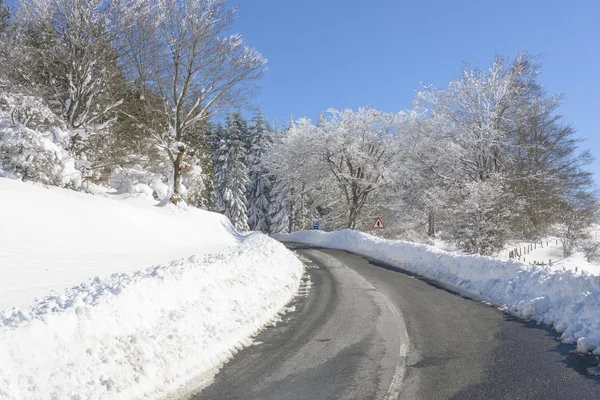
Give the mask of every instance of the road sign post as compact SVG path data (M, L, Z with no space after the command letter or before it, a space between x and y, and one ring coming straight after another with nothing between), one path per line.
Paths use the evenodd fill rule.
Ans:
M319 230L319 222L318 220L314 220L313 223L313 230Z

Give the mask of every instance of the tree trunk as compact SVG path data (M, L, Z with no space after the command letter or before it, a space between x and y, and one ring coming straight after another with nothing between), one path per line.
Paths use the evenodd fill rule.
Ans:
M356 222L358 211L355 206L351 206L349 210L349 215L347 227L352 230L356 229Z
M288 224L288 232L291 233L295 231L294 226L295 228L295 220L294 216L295 210L293 204L293 202L291 202L290 206L290 210ZM292 195L292 199L293 197L293 190L291 191Z
M181 195L181 187L182 163L185 150L185 146L180 146L178 153L173 163L173 192L170 199L171 202L176 205L182 200Z
M430 237L434 237L435 235L435 222L434 213L433 211L429 211L428 220L428 236Z

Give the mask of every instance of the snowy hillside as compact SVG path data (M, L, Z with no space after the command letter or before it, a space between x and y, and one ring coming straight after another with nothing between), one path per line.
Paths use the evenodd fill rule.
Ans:
M223 251L226 247L238 244L243 237L234 232L227 219L221 215L196 209L180 211L154 207L155 201L144 197L119 201L53 187L47 188L14 180L0 178L0 244L0 272L4 278L0 281L0 309L16 306L20 307L27 306L34 298L49 294L51 290L60 291L94 277L106 277L113 273L133 271L172 261L179 258Z
M275 236L280 240L304 243L330 248L341 249L375 258L432 279L468 295L487 300L519 316L532 319L554 327L565 343L577 343L577 351L593 353L600 356L600 276L541 267L530 266L520 261L468 255L448 252L435 247L408 242L387 240L355 231L346 230L337 232L305 231Z
M572 256L565 258L563 253L562 240L556 237L549 237L542 240L541 243L517 242L511 242L505 246L505 249L499 254L500 258L507 258L509 251L516 249L523 255L522 259L529 264L536 263L543 263L547 265L551 260L552 264L549 268L556 271L570 271L576 273L586 272L590 274L600 275L600 265L588 262L583 252L579 250L575 251ZM592 241L598 241L598 226L594 225L590 230L590 236Z
M554 236L549 236L537 242L521 241L509 241L494 257L505 260L510 258L510 252L514 251L522 255L521 260L530 265L535 264L542 265L554 271L570 271L577 274L583 272L595 275L600 275L600 264L588 262L584 254L581 250L577 249L573 252L572 256L565 258L563 253L562 240ZM443 250L459 254L465 254L452 243L436 238L432 245ZM600 226L594 225L590 230L590 236L592 241L598 241ZM518 255L514 257L518 260Z
M0 350L0 398L14 400L49 398L123 399L160 398L193 382L195 386L209 380L232 352L249 343L249 337L278 314L296 292L303 270L301 263L282 245L260 233L241 235L220 215L195 209L174 209L154 207L149 199L115 200L0 178Z

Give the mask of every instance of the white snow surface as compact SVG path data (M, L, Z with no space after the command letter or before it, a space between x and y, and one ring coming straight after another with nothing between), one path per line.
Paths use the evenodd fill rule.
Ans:
M575 273L570 270L563 271L539 266L532 266L517 260L503 260L495 258L460 254L446 251L431 246L402 241L387 240L356 231L347 230L328 233L320 231L303 231L290 234L280 234L273 236L278 240L303 243L329 248L346 250L379 260L437 281L453 289L475 297L487 300L515 315L553 326L560 335L563 342L577 344L577 352L600 354L600 276L583 272Z
M281 244L257 232L243 235L236 232L223 216L195 209L166 209L151 206L147 199L120 201L53 188L49 189L0 177L0 399L151 399L164 398L190 384L206 383L236 350L251 343L250 337L281 311L297 291L303 271L302 263Z
M0 284L0 309L12 307L26 307L36 298L47 295L53 290L58 292L97 276L103 278L115 273L134 271L169 262L179 258L218 252L238 244L242 237L234 231L227 219L221 215L196 209L168 209L154 206L157 201L144 197L116 200L54 187L45 187L0 177Z
M551 259L552 263L551 269L556 270L569 270L572 272L586 272L589 274L600 275L600 265L588 262L581 251L575 250L572 256L564 259L561 237L550 236L535 244L526 242L512 242L506 245L504 250L498 256L502 258L508 258L508 252L513 249L522 249L531 246L533 249L524 254L522 258L529 264L536 262L548 264ZM599 227L595 224L590 231L592 240L598 241L598 237Z

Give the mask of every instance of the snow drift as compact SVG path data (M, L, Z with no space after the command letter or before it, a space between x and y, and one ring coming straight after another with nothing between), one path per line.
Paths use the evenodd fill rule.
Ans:
M303 271L301 262L281 244L261 234L239 235L223 216L199 210L171 210L149 206L145 199L113 200L54 188L48 189L29 184L0 178L0 263L2 304L20 304L17 308L0 307L0 398L9 400L44 399L125 399L162 398L192 382L200 383L209 380L236 349L249 344L251 336L278 314L296 293ZM176 261L146 264L146 269L138 266L151 259L168 259ZM78 279L79 284L66 286L72 279Z
M242 237L234 231L227 219L221 215L197 209L169 209L153 206L157 203L150 197L124 198L112 196L108 198L52 187L47 188L37 185L0 177L0 292L0 310L14 306L22 308L30 305L34 299L48 295L51 290L59 292L95 277L105 278L114 273L140 270L159 264L165 264L180 258L219 252L238 244Z
M566 343L576 343L578 352L591 352L600 356L600 275L575 274L570 271L554 271L548 268L531 266L517 260L502 260L489 257L465 255L447 252L430 246L401 241L386 240L355 231L346 230L337 232L305 231L274 236L279 240L296 242L349 251L367 256L405 269L437 281L467 294L485 299L520 317L529 318L554 327L561 335L561 340Z

